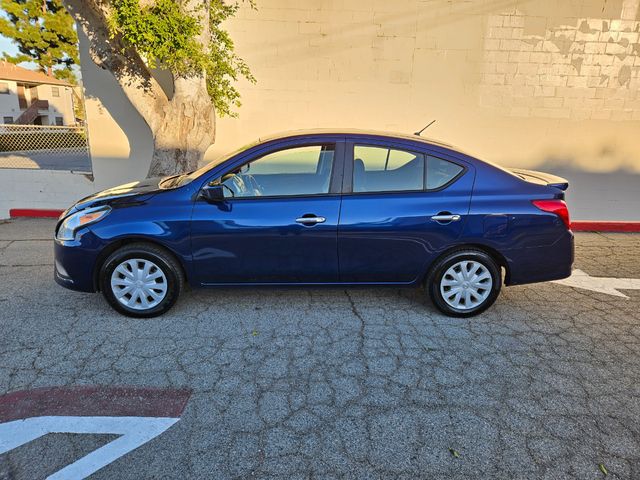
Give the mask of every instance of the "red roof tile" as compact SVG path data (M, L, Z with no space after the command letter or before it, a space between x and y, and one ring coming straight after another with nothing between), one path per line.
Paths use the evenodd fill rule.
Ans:
M30 70L5 61L0 61L0 80L10 80L29 83L61 85L72 85L65 81L49 76L42 72Z

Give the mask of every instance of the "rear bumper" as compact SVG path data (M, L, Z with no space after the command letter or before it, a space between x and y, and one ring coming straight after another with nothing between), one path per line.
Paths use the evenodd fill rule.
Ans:
M507 260L509 273L505 285L515 285L548 281L566 278L571 275L574 258L574 237L572 232L567 230L556 242L550 245L538 247L531 247L507 251L505 256Z

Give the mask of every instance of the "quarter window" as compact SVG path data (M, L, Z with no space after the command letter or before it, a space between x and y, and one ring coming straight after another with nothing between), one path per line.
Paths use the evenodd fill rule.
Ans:
M223 176L220 181L225 187L225 196L232 197L286 196L328 194L335 151L334 145L314 145L292 148L273 152L246 164L234 171Z
M409 191L424 190L424 183L425 159L423 154L394 149L379 147L356 145L354 149L353 184L353 192Z
M6 124L13 124L14 122L14 118L11 116L4 116L3 119L3 123Z
M464 169L460 166L451 162L437 158L438 157L428 156L427 161L427 170L426 181L428 190L437 189L449 183L461 173Z
M60 92L59 87L52 86L52 97L58 97L60 96Z

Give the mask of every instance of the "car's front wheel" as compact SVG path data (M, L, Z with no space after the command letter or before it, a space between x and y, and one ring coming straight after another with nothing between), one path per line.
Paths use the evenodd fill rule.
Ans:
M489 255L482 251L470 249L465 249L452 252L436 261L427 280L427 289L434 305L442 312L449 316L462 317L469 317L479 314L491 306L498 297L502 283L500 267L496 263Z
M128 316L141 318L154 317L168 311L176 302L184 283L182 269L173 256L163 249L151 244L136 243L124 246L111 254L105 261L100 271L100 288L109 304L117 311Z

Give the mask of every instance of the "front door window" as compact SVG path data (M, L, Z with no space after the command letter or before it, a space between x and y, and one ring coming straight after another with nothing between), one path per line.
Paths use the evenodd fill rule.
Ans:
M285 149L270 153L248 163L230 173L223 176L220 181L225 187L225 196L236 198L272 197L291 196L303 196L328 194L335 151L334 145L312 145Z

